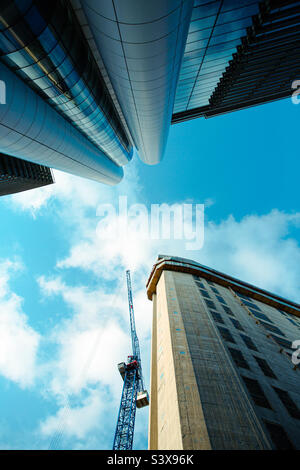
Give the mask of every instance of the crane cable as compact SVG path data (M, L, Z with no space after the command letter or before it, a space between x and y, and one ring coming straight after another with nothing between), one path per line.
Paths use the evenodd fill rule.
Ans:
M66 403L62 411L61 416L59 419L60 422L56 431L52 435L48 449L49 450L57 450L61 440L63 436L67 421L71 413L69 394L66 393L64 398L65 398ZM87 372L92 362L94 356L98 347L101 335L101 329L98 333L93 345L92 346L90 352L86 361L80 372L79 377L78 375L79 380L82 380ZM114 295L109 308L112 308L115 304L119 292L116 292Z

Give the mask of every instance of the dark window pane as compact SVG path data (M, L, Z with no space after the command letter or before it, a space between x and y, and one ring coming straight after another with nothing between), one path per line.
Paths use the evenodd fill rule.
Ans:
M267 408L272 409L270 404L265 395L260 385L256 380L246 377L242 376L242 378L248 390L248 391L256 405L259 406Z
M289 395L288 392L278 388L274 387L273 388L285 406L287 410L290 415L291 416L297 419L300 419L300 412L296 404Z
M201 295L207 298L211 298L210 297L207 291L203 289L199 289L201 293Z
M282 336L285 336L283 332L277 327L264 322L265 321L261 321L261 324L267 329Z
M247 347L252 350L257 351L258 351L257 347L256 347L251 338L245 335L241 334L241 336Z
M250 368L242 353L238 350L232 348L228 348L229 351L236 365L239 367L247 369L251 369Z
M254 357L264 374L265 375L272 378L277 378L276 376L268 364L265 360L259 357L254 356Z
M212 303L212 301L205 298L204 299L207 305L210 309L216 309L216 307L214 303L213 301Z
M253 313L256 318L263 320L267 322L273 323L266 315L262 313L257 311L250 308L248 309Z
M200 280L196 281L198 280L195 281L197 286L200 288L206 289L205 288L205 286Z
M242 299L243 303L248 306L251 307L256 310L261 311L261 309L255 304L251 302L250 302L247 300Z
M290 450L294 449L294 447L288 437L284 429L278 424L273 423L266 421L264 421L265 424L272 440L277 451L278 450Z
M292 319L288 317L287 316L287 320L288 320L294 325L297 327L299 327L298 323L297 323Z
M216 297L218 300L220 302L225 304L225 300L223 299L224 298L219 295L216 295Z
M242 331L244 331L243 327L242 326L239 321L233 318L230 318L231 321L235 327L236 328Z
M235 343L235 341L229 330L226 328L218 326L218 329L221 335L224 340L233 343Z
M215 322L223 323L224 325L224 322L221 316L218 312L210 311L211 314Z
M287 340L283 338L281 338L275 335L271 335L272 337L278 344L284 348L288 348L291 349L292 342Z
M251 301L251 300L248 296L238 293L236 294L242 299L248 300Z
M222 305L223 308L227 314L234 316L234 314L230 308L225 305Z

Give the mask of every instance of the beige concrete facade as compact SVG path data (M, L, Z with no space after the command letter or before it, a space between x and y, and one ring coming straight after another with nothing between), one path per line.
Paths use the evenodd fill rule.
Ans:
M253 379L258 378L272 401L271 386L287 386L290 380L291 391L296 381L299 385L299 374L295 375L288 356L279 351L278 346L256 319L249 318L250 314L245 305L241 306L239 299L229 284L208 282L199 276L200 283L204 286L211 297L221 295L224 303L219 305L214 297L214 311L209 308L197 281L197 277L179 265L177 269L161 269L158 276L155 269L148 284L148 295L152 298L153 308L149 435L149 449L156 450L174 449L178 450L243 449L273 449L274 445L265 427L266 420L276 424L283 424L295 434L299 423L287 422L282 412L275 399L270 411L255 405L245 386L241 374ZM245 371L237 367L229 353L227 344L222 336L212 314L227 317L225 326L223 318L221 326L236 328L231 324L237 317L246 330L249 324L248 332L257 342L261 341L261 350L256 353L278 367L278 376L284 370L284 378L276 381L268 379L268 384L262 371L255 370L256 365ZM256 364L239 335L240 331L232 331L237 352L250 355L248 360ZM268 315L283 316L273 308L258 301L261 311L265 308ZM223 310L225 303L230 311L228 315ZM211 294L211 290L218 286L217 293ZM287 310L295 307L287 304ZM290 322L286 321L287 329ZM239 340L239 349L236 344Z
M151 382L150 421L149 434L149 449L210 449L210 445L202 410L198 389L190 356L188 352L188 348L179 306L176 297L174 283L169 273L163 273L157 287L157 294L153 299L153 316Z

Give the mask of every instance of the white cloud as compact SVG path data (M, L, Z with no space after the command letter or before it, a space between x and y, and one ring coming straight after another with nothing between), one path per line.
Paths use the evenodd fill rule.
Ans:
M205 241L203 249L195 257L199 262L285 297L291 300L299 301L300 293L299 279L300 275L300 247L296 240L289 235L291 231L299 229L300 225L300 214L291 214L274 210L268 214L260 216L256 215L246 216L237 222L232 215L219 224L209 223L205 233Z
M50 340L57 345L57 352L51 365L51 373L48 378L50 391L57 400L60 408L56 415L48 417L41 425L45 436L61 429L65 436L90 439L90 432L95 424L94 415L102 420L102 436L107 436L107 440L100 439L104 447L108 445L108 436L113 433L115 424L102 413L102 406L106 406L107 413L111 416L118 409L122 383L116 367L117 363L125 359L131 348L125 274L125 270L131 268L132 275L137 332L140 340L146 383L149 388L151 313L152 304L146 298L145 284L154 262L159 253L186 257L266 289L290 299L298 300L300 295L300 247L293 235L300 223L300 214L291 214L274 210L265 215L248 215L237 221L232 215L218 223L207 222L203 249L196 251L185 250L185 240L145 240L141 237L134 240L125 239L122 235L114 240L101 240L97 235L97 222L96 209L99 204L107 202L117 204L119 195L126 194L130 204L142 201L134 167L127 171L128 179L113 189L74 177L57 173L57 183L45 197L34 201L22 197L13 199L14 205L37 215L42 208L55 203L57 215L69 244L69 251L57 263L54 274L40 277L39 284L44 296L61 296L69 312L66 319L61 319L51 333ZM68 411L70 415L65 426L61 425L64 404L70 395L77 395L79 403ZM81 272L80 280L70 282L70 273ZM208 199L205 203L208 208L215 202ZM99 395L92 393L93 387L100 389ZM84 391L89 398L81 399ZM79 423L81 419L84 424L80 430ZM111 400L107 406L107 394Z
M81 286L77 287L68 286L58 278L47 280L43 277L38 280L44 294L61 295L72 313L70 317L58 323L52 334L52 339L58 346L58 354L55 360L54 374L51 385L53 393L63 396L67 393L80 393L83 388L91 384L100 383L111 386L115 383L119 389L120 379L116 365L126 358L130 344L128 336L123 330L120 325L124 326L124 317L126 310L126 300L121 298L114 291L114 295L110 295L100 288L93 291Z
M15 382L22 387L26 387L32 385L37 372L36 357L40 340L40 336L33 328L29 326L27 317L22 310L22 299L16 293L12 292L9 286L9 282L12 272L18 271L23 268L19 262L6 260L0 263L0 373L6 378Z
M81 406L67 406L60 408L54 416L49 416L45 421L40 424L40 431L45 436L53 436L53 442L52 444L55 448L56 440L60 440L62 434L67 437L74 437L81 439L85 437L85 435L96 428L99 428L100 416L105 405L99 392L100 391L92 390L84 400Z
M98 197L99 184L92 181L88 181L82 178L73 176L57 170L53 170L55 182L53 185L46 186L39 188L14 194L5 200L14 207L23 211L28 211L34 218L43 209L52 202L54 202L60 199L65 201L80 200L81 204L86 206L95 204Z

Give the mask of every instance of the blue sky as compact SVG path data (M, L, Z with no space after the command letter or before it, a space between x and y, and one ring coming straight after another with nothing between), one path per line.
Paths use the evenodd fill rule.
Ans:
M145 378L148 388L151 332L151 303L146 299L145 282L158 253L185 256L296 301L300 298L300 259L299 154L297 136L300 108L287 99L281 101L206 120L199 119L175 125L171 128L165 157L161 164L151 167L144 165L136 156L125 169L125 178L119 186L109 187L58 172L55 185L0 199L1 230L0 235L0 397L1 406L0 429L0 449L107 449L111 448L121 393L122 384L116 365L130 353L129 323L125 274L127 267L132 270L136 321L141 347ZM111 241L99 238L97 208L105 202L117 208L119 196L128 196L128 204L141 203L149 209L151 204L205 203L205 222L204 245L200 250L187 250L183 240L128 240L121 236ZM135 448L146 448L148 409L137 410Z

